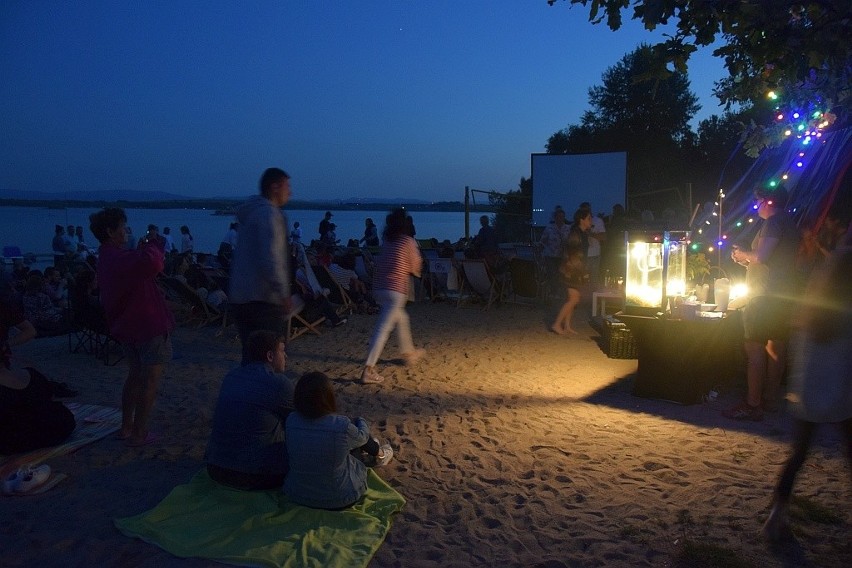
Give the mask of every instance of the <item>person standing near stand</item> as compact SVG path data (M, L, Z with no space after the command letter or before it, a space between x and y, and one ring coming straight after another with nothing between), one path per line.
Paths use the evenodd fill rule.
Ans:
M261 194L251 198L237 209L237 218L240 224L240 235L233 253L230 276L229 303L237 325L242 347L242 365L248 364L251 358L248 350L250 334L258 330L268 330L286 336L287 322L292 310L290 257L287 240L287 218L281 209L291 198L290 176L280 168L269 168L263 173L259 185Z
M781 186L773 191L757 189L757 213L763 221L749 252L735 246L730 254L733 260L747 269L746 278L750 298L743 313L747 362L747 399L724 413L727 417L739 420L761 421L765 410L774 410L778 402L778 390L786 368L787 342L789 336L793 307L792 298L795 292L795 258L799 243L798 229L785 211L789 193Z
M591 227L588 232L588 254L586 255L585 264L586 270L589 275L589 282L592 292L599 289L601 259L602 253L602 246L606 239L606 231L604 220L593 213L589 202L584 202L580 204L579 208L591 212Z

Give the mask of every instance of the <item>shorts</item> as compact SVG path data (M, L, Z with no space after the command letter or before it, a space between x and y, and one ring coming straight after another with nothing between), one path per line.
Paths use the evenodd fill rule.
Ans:
M791 301L777 297L767 296L759 296L749 300L743 311L744 337L746 341L754 341L763 343L769 340L787 341L790 337L793 306Z
M152 339L146 342L138 344L122 344L123 350L126 358L131 366L150 366L168 363L172 358L173 353L170 335L169 333L152 338Z

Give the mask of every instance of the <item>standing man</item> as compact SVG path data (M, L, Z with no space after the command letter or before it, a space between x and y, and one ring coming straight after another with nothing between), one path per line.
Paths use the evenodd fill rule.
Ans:
M174 321L155 279L164 267L163 238L146 236L137 248L127 248L127 216L122 208L107 208L90 216L90 230L101 243L97 271L97 279L100 291L100 300L104 309L110 332L122 345L129 369L122 393L122 423L119 437L129 446L144 446L157 440L149 431L148 426L158 387L165 365L172 359L172 347L170 333L174 326Z
M237 209L237 217L240 227L240 236L232 258L229 297L229 301L238 329L242 345L242 365L249 364L250 358L248 337L256 330L268 330L286 336L287 321L292 309L290 258L287 243L287 218L281 209L291 198L290 177L286 172L278 168L268 168L260 179L260 195L252 197Z
M591 206L589 202L584 202L580 204L579 208L591 212L592 225L588 233L588 239L589 245L586 260L586 269L589 275L591 288L593 291L599 289L600 266L601 260L602 244L606 239L606 230L604 222L600 217L594 215Z
M757 213L763 221L748 251L735 246L731 254L732 260L746 267L746 281L749 291L749 300L743 312L744 342L747 359L747 396L745 401L724 413L728 417L740 420L761 421L765 410L773 410L777 407L779 387L786 368L787 342L790 332L795 290L795 259L799 241L798 229L786 212L788 192L780 187L772 191L761 189L755 191Z
M326 211L323 219L319 225L319 240L324 241L327 233L330 229L332 213L330 211Z

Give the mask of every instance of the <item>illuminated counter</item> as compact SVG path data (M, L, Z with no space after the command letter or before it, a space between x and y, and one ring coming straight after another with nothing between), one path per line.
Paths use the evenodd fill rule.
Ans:
M723 318L700 318L693 320L670 319L622 314L615 315L633 332L638 348L638 368L632 392L636 396L668 400L684 404L698 404L711 389L722 386L729 386L744 378L746 368L743 346L743 329L739 311L731 311Z

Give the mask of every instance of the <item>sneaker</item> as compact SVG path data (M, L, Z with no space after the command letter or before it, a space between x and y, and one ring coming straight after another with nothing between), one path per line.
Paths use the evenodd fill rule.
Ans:
M374 467L379 467L387 465L392 459L394 454L392 447L389 443L384 443L386 444L381 445L378 453L375 459L376 461Z
M372 367L365 367L362 373L360 380L361 384L375 384L382 383L384 379L376 370L374 366Z
M421 348L417 348L410 352L402 355L406 366L413 366L426 355L426 350Z
M24 466L12 474L4 481L3 488L3 492L8 495L17 494L25 494L30 492L44 483L50 478L50 467L45 464L37 467L28 466Z
M763 421L763 411L760 406L756 407L752 407L747 402L743 402L724 412L723 411L723 416L736 420L747 421Z

